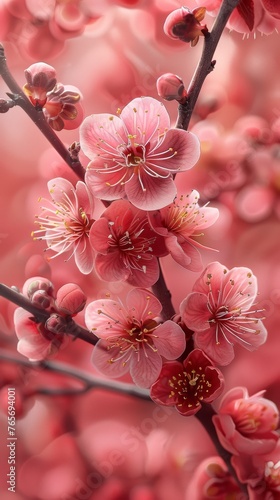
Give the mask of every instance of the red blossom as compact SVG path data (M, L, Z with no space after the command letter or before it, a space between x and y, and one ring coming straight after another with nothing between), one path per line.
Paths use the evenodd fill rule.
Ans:
M210 403L216 399L222 393L224 380L221 371L213 366L211 360L199 349L194 349L182 363L177 361L165 362L158 379L151 387L151 397L156 403L168 406L175 406L179 413L185 416L193 415L199 411L203 402Z
M179 39L182 41L191 43L191 46L195 46L198 42L200 36L204 36L208 31L206 24L201 25L200 23L204 18L206 11L206 7L199 7L191 11L191 10L186 7L182 7L175 10L169 14L164 24L164 32L171 38L175 39Z

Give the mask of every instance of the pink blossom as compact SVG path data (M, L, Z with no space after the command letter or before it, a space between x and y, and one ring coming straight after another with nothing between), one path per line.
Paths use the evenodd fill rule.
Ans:
M279 418L279 413L276 405L271 401L263 397L264 390L252 396L249 396L247 389L242 387L237 387L229 391L223 398L217 415L213 416L213 422L215 426L218 437L223 447L233 454L264 454L268 453L274 449L278 440L278 434L276 430L278 426Z
M95 261L95 269L100 278L106 281L114 281L125 280L132 285L140 287L150 287L158 280L159 274L159 268L157 259L154 253L154 245L157 239L157 235L150 229L147 219L146 212L137 209L126 200L119 200L114 202L105 210L100 219L94 222L89 233L90 242L93 248L98 252Z
M251 351L256 349L266 341L267 332L261 320L258 316L259 310L251 309L254 304L257 294L257 280L250 269L243 267L236 267L230 270L218 262L214 262L208 265L194 285L193 290L183 301L180 306L180 310L183 322L194 331L194 345L203 350L218 365L228 365L234 358L233 344L237 343Z
M161 303L150 291L143 289L133 289L128 294L125 307L121 302L109 299L93 301L85 309L85 321L88 328L100 339L94 349L93 354L93 365L102 373L110 377L120 377L129 371L135 384L141 387L148 387L158 378L162 365L162 356L168 359L174 359L181 355L185 348L185 336L183 331L177 324L170 320L164 322L160 322Z
M49 249L57 253L52 258L67 252L71 252L70 256L67 260L73 256L76 264L81 273L88 274L93 270L93 258L94 254L89 241L89 233L93 220L94 200L87 187L83 182L78 181L76 188L67 180L62 178L56 178L48 181L48 187L52 200L46 200L49 206L41 206L42 211L35 221L41 228L33 232L34 239L46 240Z
M43 112L47 121L54 130L59 131L64 128L69 130L74 129L79 127L83 119L83 111L80 102L81 95L79 89L70 85L63 85L59 82L51 91L47 93L47 99L43 108Z
M150 212L148 215L151 226L154 231L165 238L165 244L169 252L175 261L187 269L194 271L201 271L202 267L201 257L198 248L203 248L205 247L196 240L203 235L203 230L214 224L218 217L219 213L217 208L211 208L206 206L200 207L198 203L199 197L199 193L194 189L190 194L178 196L172 204L157 211Z
M197 162L200 152L198 139L192 133L176 129L170 129L170 119L166 109L160 102L150 97L135 98L123 109L119 116L113 116L109 114L97 114L86 118L80 128L80 140L82 150L91 160L84 180L96 197L111 200L125 197L138 208L148 210L158 209L173 201L176 191L176 187L173 180L173 174L190 169Z
M185 416L195 415L201 408L201 402L209 403L215 400L222 392L224 385L224 379L221 371L213 366L210 359L199 349L194 349L182 363L178 361L172 361L164 363L158 379L151 387L151 397L156 403L168 406L175 406L179 413Z

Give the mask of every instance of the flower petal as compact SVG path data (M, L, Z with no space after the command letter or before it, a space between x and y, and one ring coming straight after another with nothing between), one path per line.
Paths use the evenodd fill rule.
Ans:
M135 206L143 210L155 210L161 208L167 204L171 203L176 195L177 192L175 184L171 176L167 177L168 178L153 177L141 170L139 176L135 174L125 185L125 192L129 201Z
M155 352L147 347L145 348L140 348L138 353L134 353L132 359L131 357L130 370L131 376L136 385L143 388L148 388L154 383L158 376L161 370L162 366L162 360L160 356Z
M119 145L127 142L127 133L122 121L119 117L105 113L103 114L97 114L86 117L80 127L80 141L81 147L85 155L92 160L101 156L104 158L113 159L119 155L118 150Z
M186 346L185 334L179 325L174 322L170 320L167 320L156 329L154 333L156 337L153 339L155 347L158 349L159 354L169 360L177 359L184 351Z
M125 364L121 358L120 353L120 348L115 347L108 349L108 343L104 340L100 340L93 349L92 360L93 365L103 374L109 377L113 378L117 378L122 376L128 372L129 368L129 364ZM112 357L114 360L112 363Z

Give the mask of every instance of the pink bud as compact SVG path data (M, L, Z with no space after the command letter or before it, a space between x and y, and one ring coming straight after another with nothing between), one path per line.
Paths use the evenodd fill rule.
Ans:
M180 102L185 101L187 94L183 81L180 77L174 74L170 73L166 73L158 78L157 83L157 89L159 96L168 101L175 100Z
M67 328L67 320L63 317L58 314L52 314L47 320L45 323L45 328L49 331L53 333L58 335L62 333L65 333Z
M191 42L191 46L195 46L198 42L199 36L204 36L208 32L207 25L201 25L200 22L204 17L206 12L206 7L198 7L192 11L185 7L180 8L175 10L169 14L164 24L164 31L166 35L173 39L179 39L185 42Z
M51 297L49 296L45 290L36 290L32 295L31 300L33 304L44 309L48 309L52 303L53 301Z
M78 285L73 283L68 284L64 285L59 289L57 293L56 304L57 309L65 314L71 315L72 316L76 314L81 311L84 307L87 299L85 295L81 289Z
M56 70L51 66L42 62L30 65L25 71L25 76L28 83L24 85L23 89L26 94L34 106L39 106L43 107L47 99L46 94L54 88L57 82L56 77Z
M30 278L24 283L23 288L23 294L29 298L32 299L34 293L38 291L38 290L42 290L46 292L46 293L49 297L53 297L54 288L52 282L49 280L45 278L39 277L34 277Z

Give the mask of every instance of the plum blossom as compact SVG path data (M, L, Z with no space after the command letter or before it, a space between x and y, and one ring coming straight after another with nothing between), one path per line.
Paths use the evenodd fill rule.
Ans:
M106 114L96 114L86 118L80 128L80 142L82 150L91 161L88 166L85 178L85 182L96 197L108 200L113 200L125 197L136 207L145 210L152 210L161 208L172 201L176 194L176 187L173 179L173 175L192 168L199 158L200 152L199 142L194 134L178 129L170 129L170 119L167 111L163 104L150 97L143 97L132 100L117 116Z
M71 252L67 260L73 256L76 264L81 273L88 274L92 271L94 260L94 252L89 241L89 233L93 220L94 200L86 185L79 180L75 188L68 180L61 178L56 178L48 181L48 187L52 200L46 200L49 206L41 206L41 214L37 217L35 222L40 226L40 229L33 232L34 240L46 240L48 248L56 253L52 258L67 252Z
M207 266L193 286L193 291L183 301L180 306L181 319L188 327L194 331L194 346L203 350L217 365L227 365L234 359L234 344L237 343L251 351L256 349L266 341L267 332L258 314L263 311L256 309L252 309L257 295L257 280L250 269L243 267L236 267L230 270L218 262L213 262Z
M103 374L113 378L120 377L129 371L132 378L136 385L147 388L158 378L162 365L162 356L167 359L174 359L180 356L185 348L185 335L180 326L170 320L161 323L160 316L162 308L161 303L150 291L143 289L133 289L128 293L125 306L121 302L110 299L97 300L90 303L85 309L85 324L100 339L94 348L92 360L95 367Z
M157 211L148 212L149 223L155 232L165 238L165 244L169 252L175 261L187 269L194 271L202 271L202 262L200 253L198 249L205 247L197 241L198 237L203 236L203 230L213 225L217 219L219 214L218 209L205 206L200 207L198 203L200 194L195 190L185 196L181 195L176 198L173 203Z
M213 422L215 426L218 437L223 447L234 454L264 454L268 453L274 449L278 440L278 434L276 431L279 421L279 412L276 405L271 401L263 397L264 390L252 396L249 396L247 389L242 387L232 388L223 398L217 415L213 416Z
M151 397L156 403L171 406L175 406L179 413L185 416L193 415L199 411L203 402L211 403L222 393L224 381L221 371L213 366L211 360L199 349L194 349L182 363L178 361L172 361L164 363L158 379L151 387Z
M113 281L126 280L130 285L141 287L147 287L151 286L158 280L159 274L158 260L154 254L155 248L154 244L159 237L150 229L147 219L146 212L137 209L126 200L117 200L110 205L103 213L101 217L93 223L89 235L90 243L97 253L95 261L95 269L100 278L106 281Z

